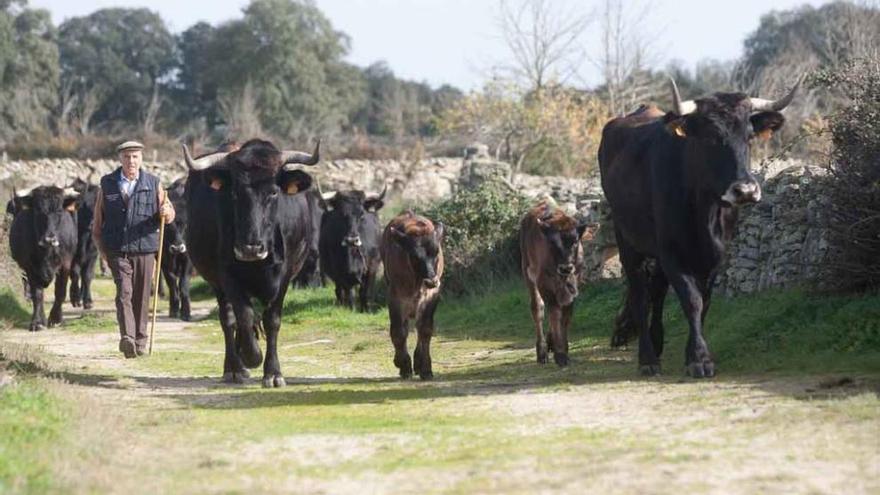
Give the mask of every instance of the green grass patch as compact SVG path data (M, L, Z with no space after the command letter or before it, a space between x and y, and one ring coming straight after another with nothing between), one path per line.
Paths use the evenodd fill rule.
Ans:
M27 325L30 319L30 312L23 306L21 301L16 296L11 289L5 288L0 288L0 323L3 326L20 326Z
M110 314L92 313L85 313L77 318L65 318L62 329L66 331L85 334L106 332L118 328L118 325L114 315Z
M68 420L69 412L67 407L47 390L44 382L39 379L24 377L12 385L0 388L0 493L45 493L51 491L54 485L51 473L51 456L47 455L63 437Z

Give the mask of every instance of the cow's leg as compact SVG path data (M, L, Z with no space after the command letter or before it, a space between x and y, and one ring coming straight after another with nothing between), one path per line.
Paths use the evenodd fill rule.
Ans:
M189 262L185 260L183 269L179 276L180 313L180 318L184 321L191 321L190 282L191 275L190 272L190 266Z
M72 263L70 274L70 282L69 295L70 301L73 307L79 307L81 304L81 263Z
M402 309L399 302L392 300L389 306L389 313L391 326L390 331L391 339L395 349L394 364L399 370L400 377L404 379L411 378L413 373L412 362L407 349L407 339L409 331L408 326L408 319L404 317Z
M266 388L278 387L282 387L286 384L280 368L280 364L277 352L277 340L280 328L280 315L284 297L282 296L268 306L264 311L262 320L266 338L266 354L264 362L264 373L262 382L262 386Z
M234 313L232 306L224 296L218 293L217 297L219 309L219 320L224 333L225 351L223 381L227 383L243 383L245 379L249 377L249 373L245 367L239 355L235 339L236 329L236 325Z
M562 309L558 304L551 302L548 313L548 317L550 328L550 334L551 336L549 344L553 352L554 360L558 366L563 367L569 365L568 350L568 343L562 331Z
M713 290L717 274L713 272L708 278L708 280L705 285L701 288L701 292L703 299L703 308L701 314L701 324L705 324L705 319L708 312L711 300Z
M67 295L67 286L70 268L62 266L56 275L55 286L55 300L51 309L48 322L48 327L59 326L62 322L62 307Z
M530 309L535 329L536 347L536 356L538 364L546 364L548 361L548 350L543 329L543 325L545 304L537 288L534 284L527 280L527 285L529 290L530 302Z
M638 331L631 315L631 309L632 303L630 297L630 292L628 289L624 291L622 306L615 318L614 331L611 340L611 347L616 348L626 346L633 337L638 337Z
M33 309L29 331L39 331L45 328L46 324L45 316L43 306L43 289L32 283L29 283L30 297L32 303Z
M344 289L338 284L335 285L336 304L340 306L345 306L344 295Z
M418 341L413 356L413 363L415 372L418 373L422 380L433 380L432 361L430 353L430 344L434 331L434 313L439 302L439 295L435 294L431 299L425 302L417 322Z
M367 271L364 276L358 290L358 295L359 311L363 313L367 312L369 308L370 292L372 291L372 287L376 277L375 271Z
M670 267L672 263L664 264L664 269L670 282L678 297L681 307L688 322L689 330L685 353L687 372L690 376L697 378L710 377L714 375L714 364L711 358L708 347L702 335L702 321L704 302L700 282L692 275L683 273L674 266Z
M569 331L571 324L574 306L574 302L561 308L561 314L560 333L565 344L565 355L568 356L569 352Z
M263 357L256 335L255 316L253 307L248 296L242 292L239 286L230 280L222 286L223 292L232 305L236 321L236 330L235 334L237 349L242 361L247 368L255 368L262 363Z
M651 317L650 330L651 338L655 353L658 359L662 356L664 345L664 339L663 312L665 299L668 289L668 282L665 275L659 265L651 272L650 282Z
M169 318L178 318L180 314L180 303L178 283L178 279L171 262L161 268L164 277L169 289Z
M91 292L91 284L94 277L95 265L97 260L97 256L89 257L84 264L81 274L82 300L83 309L91 309L93 306L93 298Z
M654 349L647 322L648 282L644 264L645 258L633 249L618 235L618 241L620 257L627 280L627 286L628 294L626 299L629 303L629 315L638 331L639 339L639 370L642 375L651 376L660 374L660 361Z

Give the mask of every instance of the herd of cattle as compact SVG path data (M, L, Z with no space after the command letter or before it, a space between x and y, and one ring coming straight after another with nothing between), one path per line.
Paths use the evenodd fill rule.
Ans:
M367 311L379 270L384 266L395 365L402 377L432 378L430 343L434 330L433 318L441 290L444 225L407 210L382 227L378 215L386 195L351 191L323 194L303 168L319 163L320 142L312 153L279 150L270 142L254 139L239 146L228 146L195 158L183 147L189 174L167 187L178 216L167 228L161 269L169 288L170 316L190 319L189 280L194 269L216 294L225 341L224 382L240 383L249 376L248 369L263 365L263 386L284 386L276 348L283 300L290 285L317 286L326 276L335 283L337 304L355 308L353 289L357 288L357 309ZM694 377L714 376L714 364L702 332L715 277L736 222L739 205L760 201L761 188L749 170L751 141L768 138L785 123L780 111L791 102L801 81L784 98L774 101L723 92L692 101L682 101L673 81L671 85L674 108L666 113L650 105L606 123L598 154L602 186L612 210L615 233L627 283L624 304L616 321L612 345L620 345L637 336L639 371L647 376L659 373L664 341L662 310L669 285L673 287L690 327L684 356L687 372ZM70 187L43 186L16 191L6 210L14 216L10 231L11 254L26 275L26 289L33 305L30 330L61 324L69 277L71 304L89 309L93 303L90 287L98 253L89 233L98 186L79 180ZM537 362L547 363L549 350L558 366L568 365L568 330L584 264L583 240L590 239L598 226L579 221L545 200L524 215L520 232L521 264L535 326ZM43 308L43 291L55 278L55 299L47 321ZM406 347L410 320L415 322L418 341L412 359ZM258 340L259 332L266 336L265 360ZM550 332L542 330L546 305ZM254 299L266 309L255 315Z

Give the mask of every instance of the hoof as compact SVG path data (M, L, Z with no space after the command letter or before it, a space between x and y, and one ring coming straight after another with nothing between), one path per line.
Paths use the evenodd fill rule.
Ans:
M75 307L80 307L80 301L72 300L71 303L72 306Z
M548 356L546 352L544 353L538 353L537 356L537 363L542 365L548 363Z
M687 374L694 378L706 378L713 377L715 373L714 370L714 363L710 361L706 361L704 362L692 362L687 367Z
M249 376L245 376L244 372L233 372L225 372L222 379L224 383L235 384L243 384Z
M262 384L263 388L275 388L284 387L286 384L285 379L280 375L268 375L263 377Z
M90 301L83 303L83 308L87 310L89 310L93 308L93 303Z
M56 319L50 318L48 322L48 327L51 328L61 325L62 321L60 318Z
M176 311L169 311L169 318L177 318L179 317L179 313Z
M652 376L659 376L661 373L661 368L660 364L644 364L639 366L639 375L648 377Z
M615 333L612 336L610 344L612 348L618 348L626 346L630 339L626 336Z
M191 321L191 315L189 314L184 314L179 318L183 321L187 321L187 322Z
M429 370L429 371L420 372L419 375L421 380L425 381L429 381L433 380L433 372Z
M408 379L412 377L413 373L412 361L409 355L404 355L400 357L396 356L394 360L394 365L400 370L399 374L402 379Z
M564 353L554 353L554 360L556 364L560 367L567 367L570 362L568 355Z
M400 370L399 375L402 380L408 380L412 378L413 374L411 370L407 371L408 370Z
M45 327L42 323L32 323L28 329L32 332L37 332L42 330L46 328Z

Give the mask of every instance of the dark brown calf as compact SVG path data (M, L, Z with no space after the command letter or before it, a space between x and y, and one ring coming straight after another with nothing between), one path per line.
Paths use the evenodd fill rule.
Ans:
M443 225L408 211L392 219L383 231L380 249L389 295L390 336L395 349L394 365L399 369L401 378L411 378L414 369L424 381L433 378L430 350L430 342L434 329L433 317L439 298L444 264L441 244L444 230ZM406 345L410 319L415 319L418 336L418 341L412 361Z
M550 330L548 338L557 366L568 366L568 333L575 299L578 294L578 281L583 268L584 251L580 241L592 238L597 226L578 222L559 209L545 202L541 202L526 214L521 223L520 242L523 275L531 300L531 311L535 326L537 362L544 365L547 361L548 345L543 332L544 305L548 305Z

